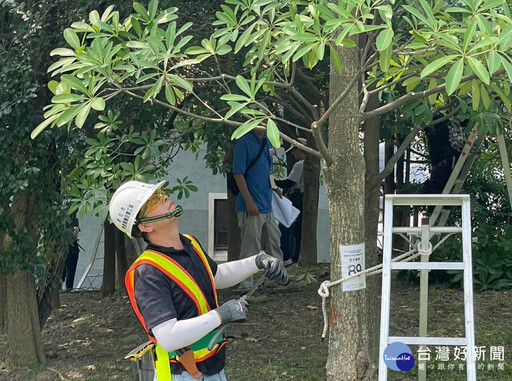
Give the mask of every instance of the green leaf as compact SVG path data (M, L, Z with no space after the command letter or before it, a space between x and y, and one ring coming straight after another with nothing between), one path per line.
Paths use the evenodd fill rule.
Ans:
M188 91L193 91L193 85L189 82L179 76L178 76L174 74L170 74L169 77L171 78L172 82L179 86Z
M185 54L190 55L194 55L205 54L205 53L209 54L209 51L206 49L202 47L198 46L192 46L194 47L187 48L185 52Z
M480 101L480 90L479 83L476 79L471 81L472 91L471 95L472 101L472 110L477 111L479 107Z
M510 112L511 110L511 102L506 95L502 89L498 87L495 83L491 82L491 86L494 91L498 94L507 110L508 111Z
M251 99L247 97L239 94L223 94L220 99L226 101L236 101L249 102L250 100Z
M464 69L464 60L461 58L452 66L448 72L446 79L446 91L448 95L450 95L455 92L460 83Z
M466 29L465 35L464 36L464 40L463 51L466 52L469 46L473 40L474 35L475 36L477 24L475 23L470 23L470 24Z
M83 104L75 106L73 106L69 108L61 114L55 124L59 127L69 122L83 109L86 104L87 103L83 103Z
M296 62L306 54L310 52L315 46L315 44L306 44L297 51L293 57L293 62Z
M336 49L329 45L330 50L330 54L331 62L333 65L336 71L340 74L342 74L343 70L343 67L341 59Z
M90 104L92 108L93 109L97 111L103 111L105 108L105 101L103 98L99 97L96 97L91 100Z
M156 23L159 24L166 23L174 20L177 19L177 15L175 14L178 8L174 7L167 9L160 13L158 17L156 19Z
M491 50L488 55L487 59L488 63L489 72L490 76L500 69L501 65L501 61L500 56L495 50Z
M226 113L225 118L228 119L233 115L235 114L241 110L245 107L246 107L249 102L240 103L233 101L229 101L228 103L231 107L231 109Z
M138 13L145 22L149 21L149 16L146 10L143 5L137 2L134 2L133 5L134 10Z
M256 25L257 24L251 24L242 34L236 43L234 52L237 53L244 47L253 30Z
M484 84L481 83L480 86L481 99L483 104L486 109L489 109L490 103L491 105L491 100L487 90Z
M402 82L402 86L405 87L405 88L407 92L411 92L421 83L421 79L422 78L414 76L416 77L411 77Z
M89 113L91 109L91 105L92 104L88 103L84 105L77 115L75 121L75 125L79 128L81 128L85 122Z
M379 59L379 65L381 69L383 72L387 72L389 69L391 63L392 47L390 44L385 50L380 52Z
M309 42L316 42L319 40L318 36L315 35L310 33L301 33L294 35L290 36L291 39L296 41Z
M460 58L460 56L458 55L453 54L451 55L445 56L437 59L426 66L422 71L420 75L422 79L423 78L438 70L440 68L446 65L455 59Z
M55 114L57 115L53 115L39 124L31 133L31 138L34 139L49 125L55 121L59 116L60 118L60 114Z
M74 30L70 28L66 28L63 33L65 39L68 44L76 50L80 48L81 45L78 37L76 32Z
M217 49L217 51L216 54L220 56L226 55L227 53L231 52L232 49L230 45L224 45Z
M512 82L512 64L508 61L506 57L501 56L501 61L508 75L509 81Z
M136 49L143 49L148 48L148 45L146 43L139 41L130 41L126 43L126 47Z
M77 55L76 54L73 50L66 48L56 48L58 49L54 49L50 52L50 56L56 56L54 55L70 57L73 56L73 57Z
M383 30L382 30L377 37L376 42L376 44L378 51L383 51L389 47L390 46L394 36L394 32L391 28L387 28Z
M165 89L165 96L169 104L174 105L176 105L176 98L174 92L169 84L166 84Z
M429 21L415 8L411 6L405 5L401 6L414 16L425 24L425 25L430 26L429 23Z
M88 96L90 95L88 90L82 82L77 78L75 76L66 74L67 75L62 75L61 79L71 88L75 89L79 91Z
M273 119L268 119L267 122L267 136L269 140L273 147L278 148L280 147L280 134L276 124Z
M477 59L473 57L468 57L468 61L469 65L473 71L480 79L483 82L488 85L490 82L490 77L489 73L483 64Z
M231 137L231 140L237 139L244 135L255 128L257 126L264 120L260 118L257 119L253 119L248 121L244 123L236 129L233 133Z
M240 75L239 74L236 78L236 83L239 88L252 99L253 97L253 95L249 86L249 85L244 77Z
M151 0L148 7L149 13L149 15L150 19L154 18L156 14L158 7L158 1L156 0Z
M59 94L61 95L56 95L52 98L51 102L54 103L69 103L77 101L82 101L86 99L81 95L75 94Z

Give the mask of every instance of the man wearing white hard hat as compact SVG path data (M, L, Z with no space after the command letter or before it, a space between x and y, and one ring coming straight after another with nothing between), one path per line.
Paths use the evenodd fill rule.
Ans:
M115 192L109 206L109 214L116 227L131 237L140 233L148 244L145 250L130 267L125 278L125 284L132 308L155 347L156 357L156 380L175 380L193 380L199 378L210 381L226 380L224 372L226 340L221 336L210 351L209 344L219 326L231 322L240 322L246 319L247 308L243 301L233 299L219 306L216 290L233 286L262 269L269 279L282 284L287 282L288 276L286 270L278 260L263 253L241 260L221 264L217 264L206 254L201 245L192 235L179 234L178 221L184 209L175 203L163 189L164 182L152 184L129 180Z

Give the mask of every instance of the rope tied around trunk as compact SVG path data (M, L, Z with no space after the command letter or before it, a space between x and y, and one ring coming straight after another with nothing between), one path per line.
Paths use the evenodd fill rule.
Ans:
M330 295L329 288L337 285L349 280L360 276L364 274L369 276L378 274L382 272L382 263L355 274L337 280L332 282L328 280L323 282L320 286L317 292L322 298L322 309L324 324L324 326L321 340L323 341L327 335L328 327L327 299ZM418 251L418 247L411 250L391 260L394 262L401 261L405 262L410 261L416 258L421 255ZM443 242L444 240L439 243L436 247ZM433 251L431 247L429 251Z

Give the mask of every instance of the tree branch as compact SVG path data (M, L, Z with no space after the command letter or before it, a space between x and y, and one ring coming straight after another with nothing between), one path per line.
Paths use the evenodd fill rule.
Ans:
M436 93L440 92L444 90L446 86L445 83L431 89L419 92L411 92L406 94L394 101L376 109L365 113L360 116L361 121L362 121L382 115L395 109L413 100L423 98ZM478 78L476 74L472 74L461 79L461 83L462 83ZM506 72L503 68L494 73L493 77L496 77Z

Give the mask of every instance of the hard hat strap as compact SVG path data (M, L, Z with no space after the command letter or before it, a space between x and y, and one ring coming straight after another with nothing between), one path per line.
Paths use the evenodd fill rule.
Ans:
M146 223L155 222L163 220L181 216L184 212L183 207L179 205L173 210L175 211L164 214L150 217L141 218L140 220L136 221L137 225L139 223Z

